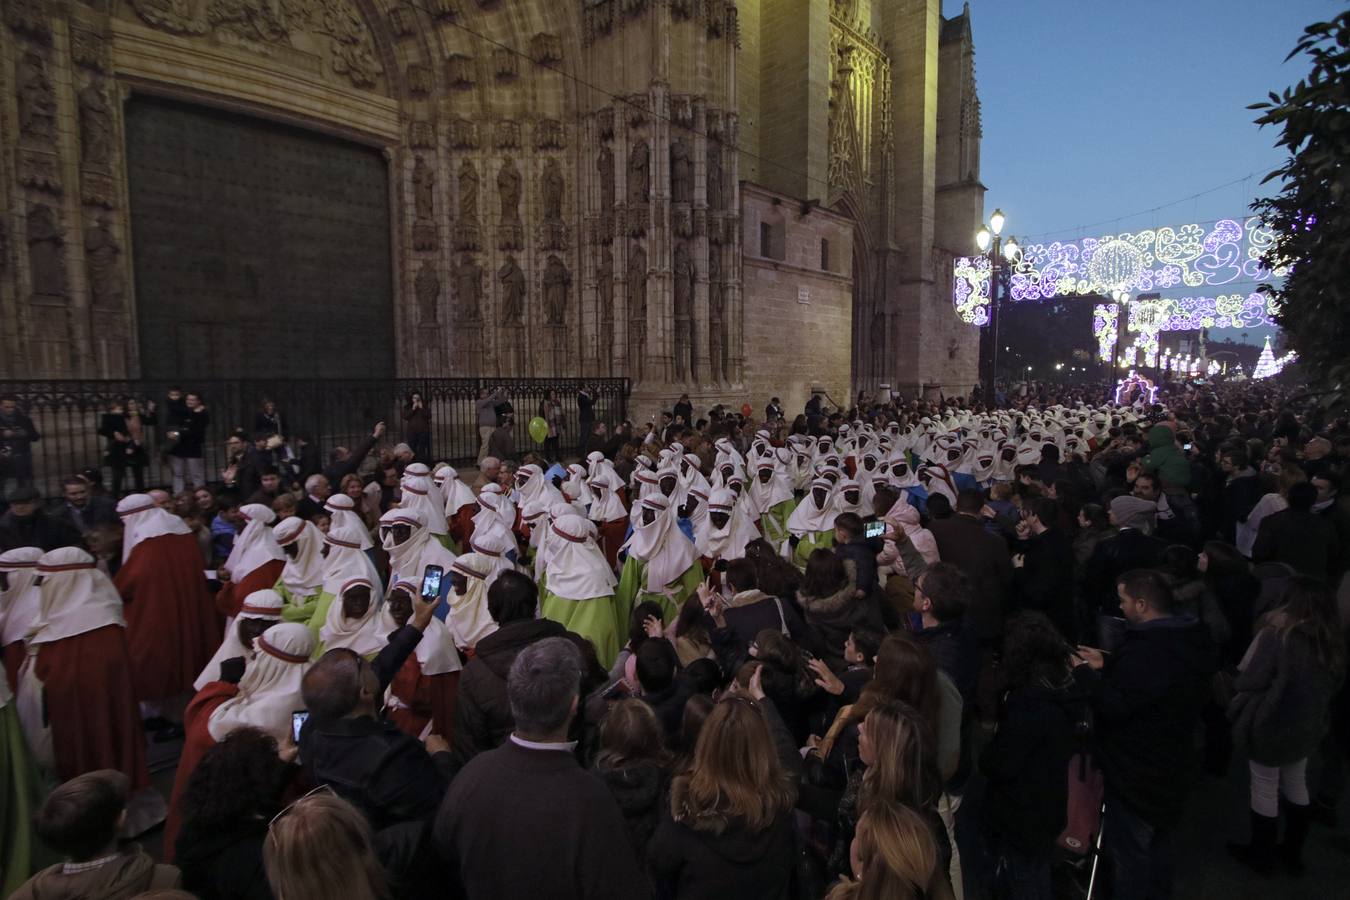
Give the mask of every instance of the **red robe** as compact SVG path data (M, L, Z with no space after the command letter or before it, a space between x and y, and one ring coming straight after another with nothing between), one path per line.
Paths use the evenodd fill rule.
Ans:
M629 518L625 517L609 522L599 523L600 543L607 561L612 569L617 568L617 555L623 544L629 523Z
M223 586L215 598L216 607L220 614L229 617L237 616L247 596L256 591L272 589L280 578L285 566L285 560L272 560L255 569L238 582L231 582ZM207 658L208 660L220 643L218 639Z
M146 760L146 741L133 688L128 647L123 626L109 625L75 636L37 645L35 673L44 685L45 701L59 780L65 781L80 774L106 768L120 770L130 778L132 791L150 786Z
M113 580L124 602L133 684L138 701L158 701L192 691L192 684L221 643L223 624L214 610L201 565L201 557L194 534L168 534L149 538L137 544Z
M216 743L209 730L210 715L222 704L238 694L238 686L230 682L215 681L204 686L187 707L184 724L185 734L184 744L178 763L163 834L164 859L172 862L177 833L181 826L182 813L181 800L191 776L204 756Z
M408 735L418 739L429 721L433 723L432 732L449 739L452 733L459 678L459 671L430 676L423 675L415 653L410 655L390 684L391 692L404 704L404 708L389 708L386 717Z
M476 502L462 505L448 521L448 530L451 536L464 553L470 551L470 542L474 529L473 519L478 510Z

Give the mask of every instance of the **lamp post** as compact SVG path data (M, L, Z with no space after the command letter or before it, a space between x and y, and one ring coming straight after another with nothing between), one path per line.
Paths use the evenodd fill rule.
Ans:
M1121 289L1117 289L1112 292L1112 297L1116 304L1117 311L1116 330L1116 339L1113 346L1110 376L1108 380L1108 393L1114 390L1112 384L1117 378L1119 363L1119 356L1121 344L1126 327L1127 306L1129 298L1129 293Z
M1021 250L1014 237L1000 238L1006 218L1000 209L996 209L991 216L988 225L982 226L975 235L976 244L982 253L987 253L990 263L990 288L989 355L984 394L986 405L992 408L996 401L996 385L1000 337L999 332L999 317L1002 295L1006 290L1005 280L1011 273L1012 265Z

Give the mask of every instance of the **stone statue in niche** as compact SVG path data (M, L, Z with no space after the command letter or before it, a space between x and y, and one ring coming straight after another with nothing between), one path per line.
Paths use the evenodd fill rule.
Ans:
M609 245L605 243L602 247L596 274L599 320L599 352L602 365L612 365L613 351L614 307L613 254Z
M690 364L692 311L694 287L694 270L686 244L680 243L675 247L673 264L674 322L674 350L675 376L679 381L690 377L692 372Z
M433 262L423 262L415 278L414 287L418 311L418 324L425 325L437 324L440 288L440 280Z
M564 324L572 275L560 258L555 255L550 255L547 260L543 277L543 295L546 320L549 325L560 325Z
M471 223L476 221L478 216L478 194L479 178L473 163L466 159L461 165L458 172L459 202L459 219L465 223Z
M562 204L564 189L564 181L560 166L556 158L549 158L545 164L541 178L541 193L543 201L543 219L547 222L557 222L562 220Z
M107 168L112 158L113 150L113 132L112 115L105 92L96 81L92 81L79 93L80 129L82 159L85 165L100 168Z
M610 147L606 145L601 147L596 164L600 186L600 210L602 215L606 215L613 209L615 201L615 188L614 155Z
M639 246L634 246L630 252L627 271L627 305L629 329L629 368L640 379L643 373L646 342L647 314L647 283L648 277L646 252Z
M723 178L721 150L718 142L709 140L707 144L707 160L706 187L707 207L711 210L720 210L724 206L722 187Z
M599 314L601 322L612 322L614 311L614 289L613 274L614 262L612 250L609 245L605 243L602 247L596 273Z
M692 201L693 189L693 165L688 143L681 137L672 143L670 153L672 202L677 203L688 203Z
M3 273L8 268L9 258L9 244L8 233L3 222L0 222L0 273Z
M452 272L454 292L461 319L470 322L481 321L482 268L471 254L463 254Z
M412 177L415 217L420 220L431 219L434 213L434 197L436 176L433 168L425 163L423 156L415 156L415 160Z
M725 370L724 305L721 266L721 252L719 247L714 246L710 250L708 261L709 295L709 352L712 378L716 381L723 381Z
M51 144L54 136L54 120L56 112L56 101L51 83L47 75L43 59L38 53L26 53L17 64L16 78L20 135L36 143Z
M122 270L119 264L121 249L112 233L107 217L101 217L96 224L86 228L84 235L85 256L92 306L99 309L119 309L123 306L124 280Z
M632 147L629 154L627 170L627 201L630 206L647 204L650 191L650 152L646 140L638 140Z
M521 325L525 309L528 290L526 277L513 255L507 255L504 264L498 269L498 280L501 286L501 317L504 324L511 325Z
M30 205L27 215L27 235L29 263L33 295L66 299L67 294L67 280L63 250L64 240L63 232L53 209L49 205Z
M513 160L508 157L503 163L497 175L497 181L500 203L500 218L503 223L518 223L520 219L519 205L521 196L522 182L520 173Z

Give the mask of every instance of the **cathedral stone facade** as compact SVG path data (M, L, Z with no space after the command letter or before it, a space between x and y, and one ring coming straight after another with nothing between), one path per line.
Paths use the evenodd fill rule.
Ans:
M968 12L948 20L932 0L4 0L0 58L0 378L485 376L629 376L638 397L802 398L813 383L839 393L881 385L964 392L976 381L976 334L960 325L947 298L951 255L967 252L983 206L978 174L979 120Z

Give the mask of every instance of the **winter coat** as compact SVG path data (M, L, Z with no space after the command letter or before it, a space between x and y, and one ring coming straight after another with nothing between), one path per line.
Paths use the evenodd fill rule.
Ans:
M767 828L752 833L738 820L732 821L721 834L695 830L664 815L649 846L648 858L658 886L664 888L663 895L678 900L722 900L732 897L760 900L787 900L795 858L795 845L792 822L792 810L781 813Z
M1106 666L1091 684L1099 757L1109 792L1154 827L1168 827L1178 822L1189 788L1195 783L1198 767L1194 735L1203 708L1210 698L1212 677L1217 668L1217 656L1207 627L1190 617L1172 617L1129 626L1119 649L1107 658Z
M37 873L10 895L10 900L126 900L148 891L177 888L180 883L180 872L173 866L157 865L149 855L138 848L133 848L131 852L122 853L115 859L99 867L66 875L61 864L54 865Z
M843 657L844 645L850 633L856 628L863 626L877 629L880 623L873 624L866 601L855 597L854 581L850 577L836 592L822 597L811 596L800 590L797 596L806 622L818 632L826 648L824 660L836 673L847 667Z
M509 622L480 641L475 648L475 656L461 672L453 729L452 750L456 771L477 754L501 745L515 727L507 694L507 675L519 652L525 647L545 638L562 636L575 638L560 624L546 618Z
M1036 682L1009 692L1004 700L997 731L980 758L980 769L988 780L985 798L985 824L1003 840L1026 855L1044 857L1053 852L1056 840L1066 825L1069 761L1076 750L1075 725L1084 715L1088 692L1072 683L1055 688Z
M195 828L189 823L181 830L175 843L175 861L182 872L183 888L195 894L201 900L272 900L263 861L263 846L267 832L267 820L240 823L232 828L203 830Z
M1148 472L1156 473L1165 486L1184 489L1189 487L1191 479L1191 469L1190 464L1183 452L1175 446L1175 434L1171 426L1160 424L1152 427L1147 434L1150 451L1140 462Z
M1313 642L1305 631L1295 628L1282 635L1273 627L1267 626L1258 632L1246 656L1234 686L1236 693L1228 709L1228 716L1232 720L1235 746L1256 763L1267 766L1281 766L1305 759L1317 748L1327 728L1330 706L1342 680L1342 673L1333 673L1318 659Z
M661 819L662 811L669 804L669 771L655 764L633 765L614 769L597 762L592 773L603 782L613 795L624 818L627 832L634 851L639 860L645 863L649 844Z

